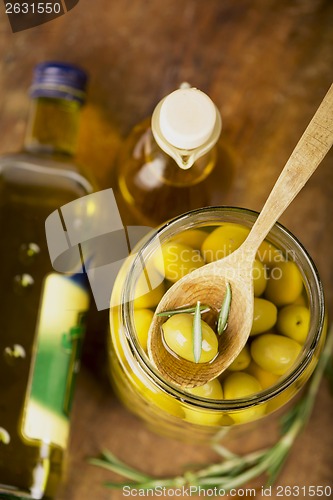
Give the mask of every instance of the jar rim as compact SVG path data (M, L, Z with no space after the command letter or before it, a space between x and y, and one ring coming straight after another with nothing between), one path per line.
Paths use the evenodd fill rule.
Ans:
M177 229L185 230L183 226L185 222L190 223L185 229L198 228L198 223L213 225L212 219L207 218L215 215L216 223L227 222L216 217L218 214L228 215L232 218L242 215L247 217L247 222L253 224L259 213L256 211L241 207L229 206L212 206L189 211L168 221L152 231L132 252L137 252L126 275L121 294L121 310L122 320L125 327L127 341L141 368L147 377L163 391L172 395L178 400L198 406L205 409L231 411L247 408L267 402L281 393L298 379L310 364L321 337L325 315L325 303L322 283L317 269L310 255L302 244L285 226L278 222L273 227L266 239L273 244L275 239L284 239L285 244L302 263L300 267L310 304L311 315L309 333L298 362L273 385L255 394L242 398L227 400L209 399L188 393L175 384L168 382L152 363L136 339L133 315L133 277L135 273L135 267L145 262L145 253L151 254L153 249L161 244L161 236L166 234L170 237L174 235ZM309 279L305 273L305 268L310 271ZM232 222L245 223L245 219Z

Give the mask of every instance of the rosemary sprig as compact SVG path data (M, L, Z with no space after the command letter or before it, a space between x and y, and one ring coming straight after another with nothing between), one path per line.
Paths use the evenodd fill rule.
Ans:
M200 301L197 301L197 304L195 310L193 321L192 333L193 337L193 354L195 363L199 363L200 357L201 357L202 347L202 331L201 318Z
M217 442L212 442L212 448L224 459L219 463L213 464L196 471L186 471L183 475L167 478L156 478L138 471L122 462L109 452L104 451L99 459L92 459L88 461L93 465L105 468L124 477L127 482L109 482L104 485L112 489L120 489L126 486L137 489L143 489L160 487L173 488L192 485L202 488L223 488L226 492L239 487L265 473L269 484L273 484L282 468L289 453L297 437L308 421L312 412L320 384L326 368L332 361L333 339L333 324L327 338L326 344L314 373L310 381L306 392L292 410L285 415L281 422L281 436L275 444L271 447L249 453L243 456L235 454Z
M227 326L229 314L230 312L232 295L231 291L231 287L229 282L227 282L226 285L226 291L218 318L217 327L217 331L218 335L221 335L226 328Z
M116 456L107 450L103 450L101 453L101 458L94 458L89 460L89 463L107 469L120 475L132 481L140 482L144 482L150 480L150 477L130 467L123 462L119 460Z
M196 310L197 306L184 306L171 310L164 311L157 313L156 312L156 316L165 317L163 316L170 317L174 315L183 313L194 314ZM201 306L200 304L200 312L203 313L208 312L211 308L207 305L202 304Z

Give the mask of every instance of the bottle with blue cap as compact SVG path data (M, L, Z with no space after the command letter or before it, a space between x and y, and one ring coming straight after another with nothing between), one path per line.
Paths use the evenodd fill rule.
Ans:
M87 75L80 67L51 61L37 65L31 89L31 107L23 150L19 153L0 157L0 227L1 235L0 256L1 260L0 303L0 497L40 499L45 496L52 497L60 480L69 430L69 418L73 385L77 369L89 300L88 289L82 275L75 272L75 262L71 273L65 274L55 272L51 265L45 233L45 221L49 215L66 204L95 191L94 181L74 162L74 157L80 110L85 99ZM88 215L77 213L76 223L80 224L81 217Z
M136 126L125 141L120 150L117 161L115 182L118 204L121 209L124 220L128 223L138 223L154 226L182 213L206 206L225 204L232 177L234 160L232 150L221 137L222 122L220 112L209 96L200 90L184 82L179 88L168 95L158 103L151 117Z

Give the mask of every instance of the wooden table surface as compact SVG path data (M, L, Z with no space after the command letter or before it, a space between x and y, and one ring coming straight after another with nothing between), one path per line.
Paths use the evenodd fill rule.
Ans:
M75 62L86 68L90 74L89 102L83 114L78 157L93 169L102 188L110 187L112 166L121 141L135 123L150 114L159 99L185 81L207 92L219 107L224 121L223 137L237 153L236 177L224 203L259 210L284 163L333 79L333 4L330 0L98 0L80 0L79 4L66 15L39 27L13 34L5 15L2 1L0 7L0 152L16 151L20 146L24 132L28 105L26 90L29 84L33 65L43 60L54 59ZM179 474L184 464L215 461L218 457L208 447L181 443L152 434L136 417L128 413L115 398L107 380L105 347L107 312L92 311L74 405L67 474L56 500L102 500L123 498L122 493L106 490L102 483L114 475L87 464L86 458L106 447L134 466L157 475ZM333 150L281 220L306 246L316 263L324 283L329 310L332 318L333 296ZM279 485L333 485L333 400L324 381L312 417L306 430L298 440L278 481ZM271 498L278 498L274 489Z

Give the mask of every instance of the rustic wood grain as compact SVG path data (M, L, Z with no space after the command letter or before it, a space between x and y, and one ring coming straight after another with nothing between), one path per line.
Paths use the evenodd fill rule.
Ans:
M224 203L256 209L260 209L279 172L333 80L333 4L331 0L163 0L80 0L79 5L66 15L40 27L12 34L1 1L0 8L0 153L18 150L23 137L28 106L26 91L34 64L45 59L58 59L82 64L91 74L89 102L84 112L79 147L79 159L93 169L102 187L110 186L113 163L121 141L135 123L147 116L161 97L186 80L210 94L220 108L223 119L223 136L237 156L236 177ZM112 475L87 464L86 459L106 447L133 465L158 475L178 474L185 463L199 463L216 460L216 455L207 447L180 443L155 435L118 403L111 391L105 372L106 362L105 345L107 314L93 311L85 347L83 366L75 399L67 474L57 500L123 499L121 492L110 492L101 485ZM331 152L281 220L304 243L318 266L324 284L329 309L332 315L333 297L333 152ZM323 383L311 422L296 444L277 483L284 485L332 485L333 453L333 404L327 386Z

